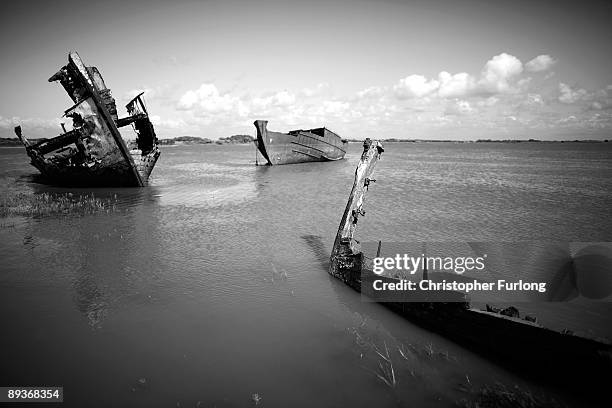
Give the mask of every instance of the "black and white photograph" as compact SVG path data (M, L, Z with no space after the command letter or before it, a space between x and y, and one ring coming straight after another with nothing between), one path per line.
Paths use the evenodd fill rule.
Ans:
M612 3L604 1L500 0L155 0L54 1L24 0L3 4L0 21L0 407L334 408L356 407L503 408L610 407L612 401Z

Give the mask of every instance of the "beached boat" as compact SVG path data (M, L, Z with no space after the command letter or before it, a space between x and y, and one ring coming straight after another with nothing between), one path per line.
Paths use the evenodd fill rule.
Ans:
M68 63L49 79L49 82L59 81L75 104L64 112L64 116L72 120L72 129L67 131L62 123L64 134L32 144L22 133L21 125L15 128L15 132L25 147L32 165L38 169L46 179L54 183L66 185L80 185L145 186L160 154L157 138L146 108L142 92L125 105L129 116L122 118L118 117L115 101L97 68L85 66L77 52L70 52L68 58ZM130 150L118 129L131 124L137 138L134 146Z
M460 291L426 291L414 290L400 291L382 299L373 288L374 281L379 280L387 284L400 282L401 278L378 275L373 272L373 259L365 256L354 236L358 219L364 215L363 205L366 192L373 181L372 176L375 166L384 150L380 142L366 139L363 152L356 170L354 184L335 239L330 259L329 273L372 300L377 301L418 325L443 335L478 352L503 360L511 366L521 367L521 372L546 377L564 377L555 379L564 382L580 381L588 388L612 383L612 362L611 345L607 340L581 336L568 331L556 331L538 324L533 317L520 318L518 310L511 306L501 309L486 305L484 311L472 306L467 295ZM437 281L436 275L449 280L449 275L441 272L428 272L425 268L420 279ZM376 257L380 255L380 243Z
M287 133L274 132L267 130L267 121L262 120L258 120L254 122L257 132L257 136L255 142L257 148L269 165L292 164L297 163L317 161L333 161L341 159L345 157L347 141L325 127L306 130L294 130Z

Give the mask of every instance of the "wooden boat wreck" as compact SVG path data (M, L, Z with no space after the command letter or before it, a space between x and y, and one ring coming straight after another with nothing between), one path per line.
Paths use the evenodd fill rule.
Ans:
M257 136L255 142L257 148L269 165L292 164L297 163L319 161L333 161L343 159L346 153L346 146L348 142L333 132L326 128L318 128L306 130L293 130L286 133L275 132L267 130L267 121L263 120L258 120L254 122L257 132Z
M607 340L584 337L567 330L561 332L544 327L531 318L520 319L518 310L512 306L505 309L500 309L487 305L485 311L471 306L468 296L462 292L402 291L390 298L378 300L372 288L375 280L381 280L386 283L398 283L400 278L374 274L373 260L361 252L359 243L354 238L358 218L365 215L363 208L365 194L374 180L371 175L384 149L380 142L366 139L363 152L355 173L355 180L335 240L330 259L329 273L368 298L378 302L420 326L445 336L479 353L492 357L533 376L549 379L553 377L553 382L576 386L578 381L585 388L601 393L602 385L612 383L612 360L611 345ZM420 279L436 280L435 275L444 275L448 280L448 274L441 272L429 272L425 269ZM380 255L380 243L376 257Z
M46 179L56 184L97 186L101 185L124 186L145 186L152 171L160 155L157 138L146 108L142 92L125 105L129 116L122 118L118 117L115 101L97 68L86 66L76 52L70 52L68 58L68 63L49 79L49 82L59 81L75 104L64 112L64 116L72 120L72 129L67 131L62 123L64 134L33 144L22 133L21 125L15 128L15 132L25 147L32 165L38 169ZM131 124L136 136L135 148L130 150L118 130Z

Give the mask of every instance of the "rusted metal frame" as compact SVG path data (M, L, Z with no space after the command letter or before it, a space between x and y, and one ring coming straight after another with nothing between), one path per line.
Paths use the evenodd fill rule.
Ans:
M77 53L70 53L70 61L77 69L85 79L85 86L87 90L93 97L94 102L105 120L118 147L124 158L128 163L138 185L139 186L145 186L145 184L136 168L135 163L109 112L101 101L100 96L91 80L88 72Z

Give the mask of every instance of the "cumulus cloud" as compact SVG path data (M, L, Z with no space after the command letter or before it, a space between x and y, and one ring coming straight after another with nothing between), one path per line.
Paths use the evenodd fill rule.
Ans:
M295 95L287 90L283 90L269 96L265 97L258 97L253 99L252 103L254 108L261 110L267 109L271 107L287 107L295 103L296 99Z
M555 76L555 72L551 71L552 72L548 72L544 77L544 80L547 80Z
M477 95L492 95L506 93L515 93L523 91L528 87L531 78L519 78L524 70L522 62L515 56L506 53L502 53L493 57L486 62L478 77L465 72L453 74L446 71L441 71L436 79L429 79L424 76L415 74L403 78L393 87L394 95L399 99L407 99L434 96L442 98L459 98ZM541 65L547 62L537 56L533 61L537 60ZM368 95L369 88L357 96Z
M15 126L20 125L25 129L28 128L35 128L41 130L61 130L61 123L65 123L67 119L62 120L58 118L51 119L35 118L22 118L18 117L6 118L0 115L0 128L5 129L9 129L12 131ZM51 137L54 135L47 135L47 137Z
M362 99L380 98L384 93L385 91L386 90L382 87L376 86L373 86L366 88L357 92L356 94L357 98Z
M4 117L0 115L0 131L1 137L7 137L11 138L15 137L14 131L14 127L18 125L22 126L24 136L28 138L39 138L43 137L47 138L54 137L62 133L61 123L67 123L69 128L71 125L70 120L65 118L55 118L51 119L39 118Z
M475 79L465 72L452 75L445 71L441 71L438 77L439 83L438 96L445 98L464 96L473 91L475 87Z
M350 107L349 103L340 101L324 101L322 105L323 109L323 112L329 114L334 115L338 115L343 113L347 111Z
M596 92L593 96L593 100L590 106L591 109L598 110L612 109L612 85L609 85L604 88Z
M400 99L405 99L417 97L418 98L428 95L435 91L439 86L439 82L436 80L429 80L421 75L411 75L400 80L393 88L396 96Z
M543 105L544 101L542 95L535 93L529 93L528 95L527 93L527 98L525 103L529 105Z
M272 104L275 106L288 106L294 103L296 99L294 94L291 93L286 90L285 90L278 92L272 96Z
M530 72L539 72L549 70L557 61L549 55L545 54L536 57L525 64L525 69Z
M327 125L342 133L359 137L375 128L385 129L387 133L401 136L405 130L422 132L427 135L428 130L447 132L458 128L471 130L472 134L487 132L511 132L519 129L555 129L564 117L576 117L575 121L562 122L569 126L607 129L612 127L612 85L598 91L587 90L561 83L557 89L550 89L550 82L541 87L544 78L553 75L549 68L557 62L548 55L540 55L524 64L516 57L507 53L499 53L484 63L481 70L473 74L466 72L451 73L443 70L433 77L415 74L409 74L392 85L379 84L367 87L345 96L331 95L329 84L321 83L308 88L288 89L265 93L235 92L221 92L214 83L204 83L198 88L185 92L180 98L175 97L177 112L155 112L162 117L152 117L154 124L170 133L175 129L186 129L190 131L226 132L231 128L238 132L247 131L253 118L268 118L276 123L279 129ZM541 76L530 74L545 71Z
M151 86L143 86L142 88L134 89L130 90L123 95L122 99L126 102L132 99L136 96L142 92L144 92L145 99L148 101L157 100L164 100L166 101L171 99L173 95L175 88L169 84L168 84L149 87Z
M164 128L174 130L179 130L186 129L189 125L182 119L166 119L162 118L158 115L150 115L150 119L154 126L158 126Z
M330 87L328 83L319 83L313 88L303 88L301 92L302 95L308 97L312 97L320 95L324 93L329 90Z
M559 94L558 99L560 103L571 105L576 105L587 111L592 110L599 111L612 109L612 84L600 89L592 92L582 88L574 88L564 83L559 83Z
M510 90L510 81L515 77L519 75L523 72L523 66L520 60L514 56L510 55L505 52L494 57L486 63L483 69L479 83L486 92L495 93L502 93Z
M474 110L468 101L464 100L456 100L448 104L444 112L445 115L466 115L470 114L474 112Z
M208 83L204 83L197 89L188 91L182 95L178 102L177 109L182 110L190 110L197 114L204 115L225 112L237 112L240 116L244 116L248 114L248 109L239 98L228 93L221 95L215 84Z
M3 129L7 129L11 128L15 126L14 121L11 119L0 116L0 128Z
M578 120L576 116L572 115L566 117L564 117L558 120L559 123L575 122Z
M559 101L566 104L572 104L584 99L588 98L588 92L584 89L578 89L574 90L568 85L564 83L559 83L559 90L560 94L558 98Z
M529 77L525 77L527 78L522 78L517 81L516 80L516 84L512 90L512 92L516 93L519 92L526 92L528 89L533 78Z
M479 101L477 103L478 106L485 107L490 107L496 105L500 100L499 98L494 96L491 96L487 98Z

